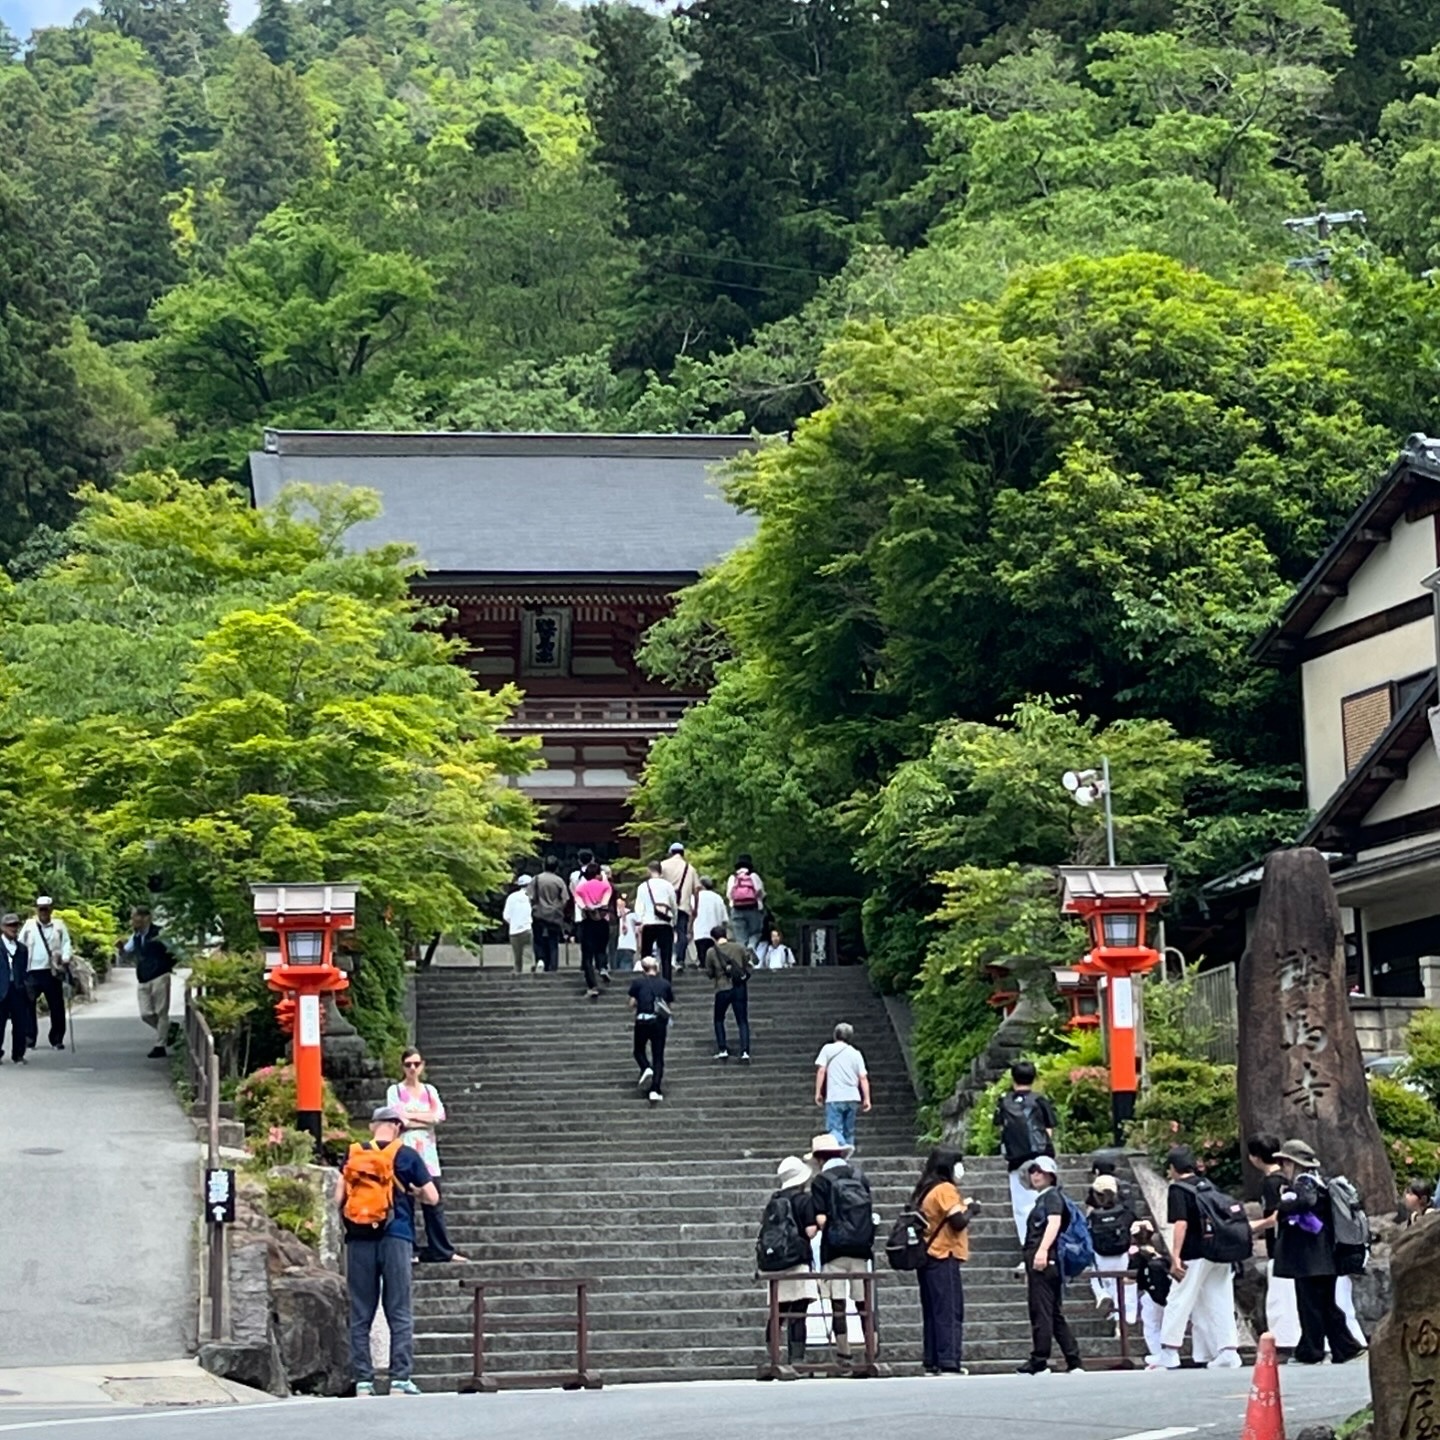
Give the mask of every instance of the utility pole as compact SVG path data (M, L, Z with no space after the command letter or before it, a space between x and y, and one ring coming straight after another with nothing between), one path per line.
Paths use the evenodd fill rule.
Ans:
M1329 279L1332 253L1329 243L1336 228L1355 227L1363 233L1368 218L1362 209L1343 211L1322 211L1312 215L1288 218L1284 222L1285 228L1295 235L1308 238L1316 248L1308 255L1292 259L1287 262L1287 268L1304 271L1320 282Z

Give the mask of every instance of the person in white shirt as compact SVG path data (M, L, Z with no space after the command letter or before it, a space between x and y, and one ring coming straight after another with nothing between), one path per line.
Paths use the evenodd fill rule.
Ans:
M707 955L714 942L710 935L715 928L728 925L728 910L724 898L716 891L713 879L701 876L696 894L694 922L696 953L698 966L703 972Z
M853 1044L853 1026L841 1022L834 1029L834 1041L821 1049L816 1060L815 1104L824 1107L828 1132L853 1148L855 1141L855 1122L857 1111L869 1112L872 1108L868 1072L863 1054Z
M614 968L618 971L632 971L638 969L637 949L638 941L635 919L623 895L616 895L617 920Z
M53 915L53 898L42 894L35 901L36 914L25 922L17 938L28 950L29 966L26 978L29 1028L28 1046L35 1049L38 1044L38 1015L35 1004L41 996L46 1000L49 1012L49 1045L54 1050L65 1050L66 1020L63 974L72 957L72 942L65 923Z
M533 962L533 918L532 905L528 889L530 881L528 876L522 874L515 877L503 908L502 917L508 928L508 933L516 974L523 973L528 959Z
M779 969L793 967L797 962L793 951L784 942L781 930L777 927L771 930L767 941L763 941L755 949L757 960L763 969Z
M639 930L641 959L658 950L662 976L667 981L672 979L672 965L675 934L675 920L678 904L674 887L664 878L659 861L651 861L648 867L649 875L637 888L634 909L635 922Z
M692 935L692 923L695 919L699 880L698 874L688 861L683 843L676 841L670 846L668 856L661 864L661 874L674 888L677 898L677 909L675 923L675 948L676 968L683 971ZM696 926L693 932L697 942L697 962L703 970L703 957L699 954L698 939L710 933Z
M753 863L749 854L742 853L737 858L734 871L726 882L726 895L730 908L730 933L733 939L752 950L760 943L764 934L765 902L765 890L763 882L753 868Z

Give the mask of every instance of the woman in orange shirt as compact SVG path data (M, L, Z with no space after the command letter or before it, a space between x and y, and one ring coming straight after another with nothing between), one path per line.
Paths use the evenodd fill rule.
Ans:
M970 1253L968 1228L972 1214L978 1212L978 1202L967 1202L957 1187L965 1172L959 1151L941 1146L931 1151L910 1204L925 1221L926 1258L918 1273L923 1325L924 1370L928 1374L967 1374L962 1365L964 1306L962 1268Z

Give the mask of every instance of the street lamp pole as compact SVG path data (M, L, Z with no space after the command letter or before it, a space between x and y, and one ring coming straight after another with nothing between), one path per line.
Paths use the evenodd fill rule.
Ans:
M1109 868L1115 868L1117 863L1111 794L1110 771L1108 756L1102 756L1102 770L1108 862Z

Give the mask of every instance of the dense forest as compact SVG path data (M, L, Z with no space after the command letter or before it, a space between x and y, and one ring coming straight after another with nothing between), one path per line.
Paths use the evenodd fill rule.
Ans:
M734 476L735 495L761 517L759 538L695 587L645 646L654 673L713 693L655 753L640 801L641 824L682 826L702 855L748 847L782 895L858 919L877 975L930 997L921 1040L938 1089L967 1058L986 962L1066 951L1037 867L1092 851L1096 820L1054 793L1052 771L1112 754L1122 839L1195 881L1245 859L1299 825L1293 693L1246 659L1247 646L1408 432L1440 427L1440 11L1409 0L695 0L669 14L615 4L580 10L546 0L266 0L244 34L229 29L224 0L103 0L67 27L0 35L0 534L12 578L35 576L66 550L80 485L162 468L224 487L265 425L745 431L786 434Z

